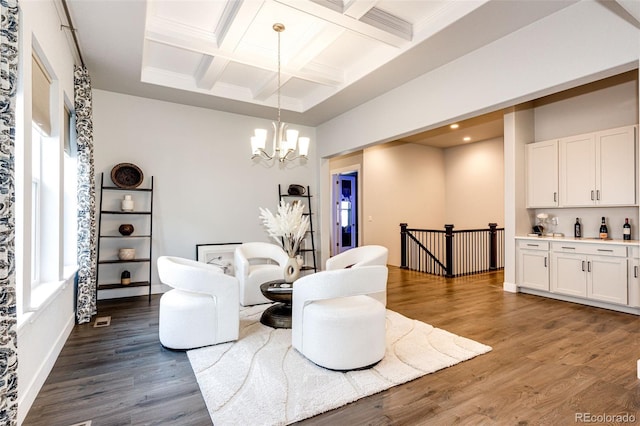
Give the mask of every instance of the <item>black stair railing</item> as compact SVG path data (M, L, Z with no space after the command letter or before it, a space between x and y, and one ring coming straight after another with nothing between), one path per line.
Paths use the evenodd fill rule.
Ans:
M495 270L504 268L504 228L498 228L496 223L490 223L488 229L454 230L454 225L445 225L444 230L422 229L409 228L406 223L401 223L401 268L408 269L449 277L453 277Z

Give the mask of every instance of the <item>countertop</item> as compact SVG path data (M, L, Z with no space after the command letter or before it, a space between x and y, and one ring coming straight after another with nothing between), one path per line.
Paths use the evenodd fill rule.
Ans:
M533 236L521 235L515 237L516 239L527 240L538 240L554 242L572 242L576 243L599 244L607 244L631 246L640 246L640 240L631 240L609 239L604 240L594 237L577 238L564 236L563 237L541 236Z

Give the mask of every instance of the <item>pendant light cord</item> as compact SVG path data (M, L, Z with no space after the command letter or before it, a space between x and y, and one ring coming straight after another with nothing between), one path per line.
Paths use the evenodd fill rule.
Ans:
M278 79L277 96L278 118L278 130L280 129L281 117L281 95L280 91L281 87L281 33L284 29L284 26L280 27L276 27L277 23L274 27L278 35Z

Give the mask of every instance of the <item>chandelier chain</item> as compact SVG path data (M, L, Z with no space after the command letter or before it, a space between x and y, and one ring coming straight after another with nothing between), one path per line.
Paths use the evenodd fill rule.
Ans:
M281 31L276 30L278 37L278 64L277 62L278 70L277 97L278 119L278 128L280 128L281 118L281 92L280 94L281 86Z

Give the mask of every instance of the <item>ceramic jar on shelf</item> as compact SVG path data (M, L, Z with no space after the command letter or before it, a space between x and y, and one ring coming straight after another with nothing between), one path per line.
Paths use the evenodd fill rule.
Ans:
M120 248L118 252L118 258L121 260L131 260L135 259L135 249L133 248Z
M124 211L133 211L134 207L134 202L131 195L124 195L124 198L121 203L121 210Z

